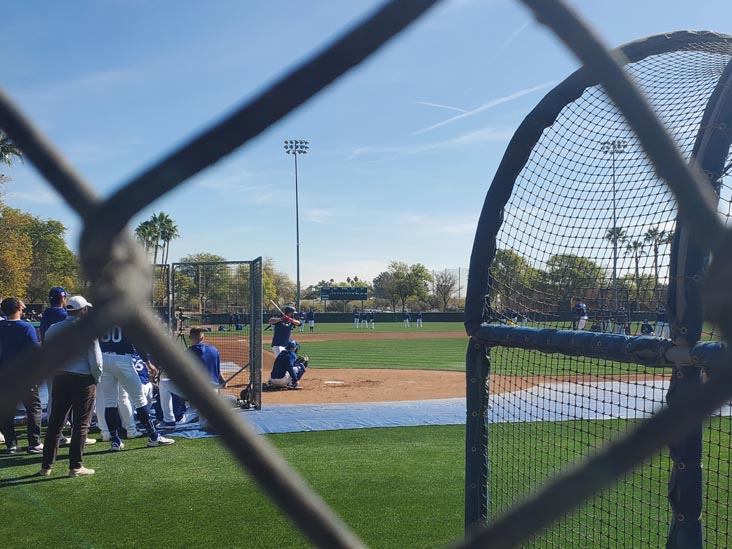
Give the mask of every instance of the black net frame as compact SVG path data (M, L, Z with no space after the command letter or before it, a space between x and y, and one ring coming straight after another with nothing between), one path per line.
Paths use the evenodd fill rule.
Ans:
M705 366L724 354L720 327L703 325L701 284L708 264L709 247L693 241L691 226L678 221L676 202L644 153L639 138L599 83L598 73L584 67L551 91L525 119L512 139L487 194L474 242L466 304L466 329L472 339L467 352L468 416L466 435L466 528L496 517L512 503L513 491L547 481L570 463L631 427L622 425L598 436L582 425L561 436L584 438L583 451L566 450L561 464L531 466L541 455L517 472L501 471L500 442L509 444L505 451L511 457L528 449L513 445L492 417L490 385L515 383L518 361L539 364L535 355L517 354L512 349L534 349L544 354L541 364L549 378L569 374L580 388L621 374L647 385L647 377L672 379L667 397L671 408L678 398L702 384ZM707 32L680 32L643 39L620 48L617 55L668 127L686 160L693 157L709 177L720 200L719 213L729 215L723 203L730 190L723 183L729 152L730 102L725 93L729 86L730 37ZM596 497L536 540L540 545L655 546L664 543L668 526L651 527L662 512L671 525L668 546L700 545L702 538L701 429L697 426L688 437L670 445L674 466L670 479L644 481L636 472L627 482L631 500L639 490L650 494L640 508L656 507L646 515L622 512L633 505L618 495L617 485L603 497ZM580 261L603 240L597 229L617 228L615 212L623 212L625 224L634 235L652 219L674 236L661 250L654 240L654 262L643 268L655 273L655 283L642 287L638 254L630 254L636 268L635 301L618 315L618 303L626 302L617 281L618 239L610 239L612 254L598 257L601 263L613 265L612 276L591 271ZM668 316L672 328L665 338L629 337L623 333L651 311ZM576 328L569 298L588 295L598 335L561 329ZM713 473L707 475L705 493L719 494L730 461L707 447L708 457L718 460ZM726 527L706 530L705 543L715 546L726 546ZM712 437L720 445L729 432L728 421L717 420ZM541 211L547 195L556 202L569 195L571 199L561 209ZM528 258L542 268L527 265L514 251L533 247L537 251ZM668 469L664 456L655 454L645 468ZM603 144L608 154L611 176L596 158ZM599 207L586 218L578 219L584 204L594 201ZM728 524L724 505L713 507L720 510L712 522ZM576 151L584 140L598 144L595 152ZM646 79L660 73L658 89L648 89ZM622 327L617 335L605 334L607 325ZM638 204L653 204L653 214L643 213ZM661 496L668 480L670 509ZM707 83L686 88L678 83L703 80ZM710 57L689 69L689 58ZM646 187L628 188L628 181L649 183ZM656 410L661 404L657 396L648 411ZM521 386L508 387L520 399ZM612 181L612 190L601 188L603 181ZM523 435L536 443L539 433ZM556 383L540 381L539 385L556 388Z

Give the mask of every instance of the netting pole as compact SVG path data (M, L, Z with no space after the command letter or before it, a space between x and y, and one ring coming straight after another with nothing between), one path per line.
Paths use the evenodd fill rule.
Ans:
M471 338L466 351L466 416L465 461L465 531L478 524L484 524L487 516L489 494L488 493L488 474L489 468L487 439L488 435L488 425L487 418L489 391L490 355L487 346Z
M668 307L672 330L671 335L675 344L692 346L701 339L703 325L702 286L709 261L709 248L703 245L703 238L693 234L689 226L679 217L672 247ZM702 513L703 499L702 489L703 483L702 470L703 435L702 424L698 429L669 447L673 468L670 476L668 497L673 512L667 540L667 548L680 548L703 547ZM706 174L719 195L719 184L732 140L728 129L732 123L732 63L728 63L725 70L708 102L695 143L692 157ZM676 364L667 395L667 402L671 408L677 399L703 382L701 368L692 364Z

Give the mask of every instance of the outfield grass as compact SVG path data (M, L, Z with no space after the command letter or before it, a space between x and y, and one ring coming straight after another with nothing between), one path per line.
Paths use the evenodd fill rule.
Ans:
M144 440L130 440L123 452L112 454L102 442L86 449L85 464L98 470L92 478L67 479L66 449L60 450L61 461L50 479L31 476L40 468L40 457L22 454L0 457L1 517L0 535L8 547L237 547L265 548L304 547L310 546L246 476L216 439L177 439L174 447L144 448ZM438 427L397 428L287 434L267 436L287 460L370 547L441 547L462 533L463 426Z

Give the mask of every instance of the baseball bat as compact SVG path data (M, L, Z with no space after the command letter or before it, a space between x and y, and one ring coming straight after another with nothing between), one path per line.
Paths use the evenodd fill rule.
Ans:
M285 315L285 314L273 300L270 300L270 301L279 312L280 314Z

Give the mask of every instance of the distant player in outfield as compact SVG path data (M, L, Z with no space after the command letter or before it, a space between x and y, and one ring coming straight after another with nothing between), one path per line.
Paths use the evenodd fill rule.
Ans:
M403 321L404 327L409 328L410 326L410 316L409 312L405 310L403 313Z
M290 340L293 327L300 325L300 321L294 318L296 311L293 307L289 306L284 308L284 314L269 319L268 324L273 327L274 332L271 346L275 358L284 350Z
M298 360L297 352L299 349L299 345L295 340L290 340L287 345L284 351L277 356L272 369L269 382L272 386L284 388L297 388L299 384L299 380L303 377L307 367L307 363Z
M310 333L314 332L315 326L315 314L314 309L310 308L307 314L307 320L309 325Z
M375 311L371 310L369 316L370 323L371 325L371 329L374 330L375 328Z
M423 326L423 319L422 312L423 311L419 310L416 316L416 325L418 328L422 328Z
M576 317L576 330L584 330L588 319L587 308L582 298L577 298L575 304L574 310Z
M299 328L299 332L302 333L304 332L304 329L306 317L306 313L304 311L300 311L302 312L298 313L297 317L300 323Z
M368 314L370 314L366 311L364 309L361 313L361 322L362 326L364 329L368 329L368 324L369 320L368 319Z
M657 312L656 324L656 328L655 332L658 337L669 339L670 337L670 329L668 321L668 317L667 312L664 306L659 306Z
M354 328L358 329L359 328L360 320L360 315L358 310L356 308L354 311Z

